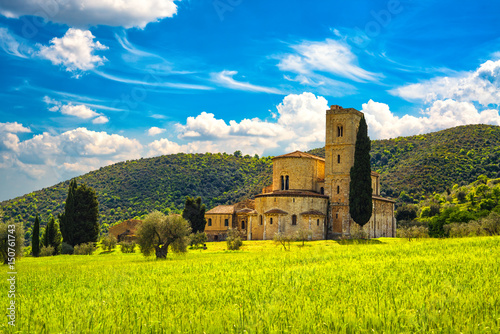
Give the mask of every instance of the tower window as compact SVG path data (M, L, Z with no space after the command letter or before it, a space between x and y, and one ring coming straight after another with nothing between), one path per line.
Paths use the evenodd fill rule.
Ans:
M283 174L280 178L281 182L281 190L284 190L285 186L284 182L284 178Z
M337 133L338 137L343 137L343 126L338 126L337 129Z
M338 213L336 213L336 219L338 219Z
M208 220L208 226L212 226L212 220L210 217Z
M341 158L339 154L337 157L338 163L342 162L341 161Z
M340 194L340 186L337 186L337 194Z
M324 187L321 187L320 190L320 192L323 196L324 194Z
M285 190L289 190L289 177L290 176L286 175L285 182Z
M273 218L270 218L270 223L272 226L273 222Z
M297 216L296 215L292 215L292 225L297 225Z

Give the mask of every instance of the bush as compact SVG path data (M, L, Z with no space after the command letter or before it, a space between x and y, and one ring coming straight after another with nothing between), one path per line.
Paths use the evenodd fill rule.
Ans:
M190 243L191 248L199 248L203 246L207 241L207 236L205 232L196 232L198 233L191 234L190 237L191 240Z
M239 249L242 245L243 244L238 230L236 229L229 229L228 231L226 240L227 244L228 250L239 250Z
M308 229L305 229L301 228L296 232L295 239L296 241L300 241L302 242L302 246L304 246L305 241L310 240L311 237L312 239L312 231Z
M411 226L409 227L401 227L397 229L396 234L397 232L397 237L402 238L406 238L410 241L412 240L410 239L424 238L428 238L429 236L429 232L427 227L423 226Z
M74 249L74 254L77 255L90 255L94 252L96 248L93 242L89 242L87 243L83 243L75 246Z
M39 256L41 257L50 256L54 255L54 250L55 250L53 246L43 246L40 251L40 252Z
M116 238L112 235L107 235L101 239L101 242L103 250L108 251L112 251L116 246L117 242Z
M500 215L495 212L491 212L488 216L481 219L477 221L472 221L468 223L451 223L444 226L444 228L448 236L456 238L465 237L481 236L485 236L500 235Z
M121 248L121 252L124 253L134 253L136 245L134 242L120 242L119 244Z
M369 238L368 233L365 231L364 231L363 227L359 226L359 225L355 223L351 225L350 232L351 239L365 239Z
M61 246L61 254L65 254L70 255L74 253L74 247L69 244L65 242L63 242Z

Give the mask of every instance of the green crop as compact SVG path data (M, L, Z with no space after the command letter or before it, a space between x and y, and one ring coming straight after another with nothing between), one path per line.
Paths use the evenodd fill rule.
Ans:
M167 260L160 261L143 257L140 253L123 254L118 250L86 256L65 255L41 258L23 258L17 264L17 327L11 328L5 319L0 326L0 332L35 333L373 333L498 333L500 329L500 236L444 240L436 239L409 242L401 239L382 239L360 244L340 244L334 241L307 242L304 247L294 242L289 252L269 241L245 241L241 251L225 251L226 243L207 243L208 250L191 250L185 255L170 254ZM7 292L7 282L3 278L0 283L1 291ZM1 293L2 305L7 305L7 293Z

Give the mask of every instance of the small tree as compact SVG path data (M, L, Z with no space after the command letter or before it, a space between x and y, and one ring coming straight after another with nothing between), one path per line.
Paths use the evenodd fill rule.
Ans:
M42 243L44 247L52 246L54 249L54 255L60 254L61 248L62 238L61 233L59 229L59 224L57 223L52 215L50 215L49 220L45 229L44 230L42 238Z
M273 239L276 244L281 244L286 252L290 250L290 244L291 242L294 238L290 235L283 232L279 232L274 235Z
M192 229L193 233L202 232L204 231L206 223L205 215L206 207L205 205L201 203L201 199L199 196L195 199L188 196L187 195L185 203L185 207L181 216L189 222Z
M38 214L37 213L35 220L32 235L32 254L34 257L38 257L40 253L40 223Z
M23 229L21 223L15 223L12 219L7 222L0 222L0 251L4 264L12 263L13 259L22 257L23 252L24 238L24 234Z
M306 245L305 244L305 241L309 240L310 237L312 237L312 230L302 228L297 231L295 236L295 240L300 241L302 241L302 246Z
M200 247L207 242L207 236L205 232L198 232L190 235L190 240L191 238L190 245L193 248L198 248Z
M111 251L115 248L117 243L117 239L112 235L106 235L108 236L104 236L101 240L101 242L103 250L107 251Z
M226 239L228 250L239 250L243 243L241 239L239 231L236 229L229 229L227 233L227 237Z
M360 120L355 144L354 163L350 171L349 209L351 217L358 225L362 227L370 220L372 213L372 197L371 176L370 153L371 146L367 131L367 125L364 116Z
M180 216L176 215L165 216L163 213L156 211L147 215L137 233L138 237L138 242L141 252L146 256L151 255L154 251L157 259L163 259L167 257L169 246L175 253L186 252L189 241L189 236L191 232L191 228L186 220Z

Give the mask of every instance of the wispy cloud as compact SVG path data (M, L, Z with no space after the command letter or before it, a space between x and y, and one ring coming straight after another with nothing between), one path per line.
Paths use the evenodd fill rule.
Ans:
M232 89L245 91L256 92L261 92L275 94L283 94L279 89L255 85L250 83L237 81L233 77L239 72L233 71L229 71L225 70L220 72L214 73L211 74L212 81L224 87Z
M31 47L26 41L21 38L10 33L8 29L0 26L0 47L8 54L16 57L23 58L30 58L33 51Z
M292 46L296 53L282 55L278 65L279 69L286 72L293 72L305 77L309 77L313 74L317 76L318 74L323 73L352 80L358 82L377 81L383 75L365 70L359 66L357 57L346 43L338 40L327 39L323 42L317 42L305 41L297 45Z
M164 88L186 89L189 90L211 90L214 88L208 86L193 84L177 83L171 82L167 82L163 81L160 77L152 73L148 73L144 76L142 80L134 79L127 78L109 74L100 71L94 70L94 73L106 79L118 82L135 85Z

